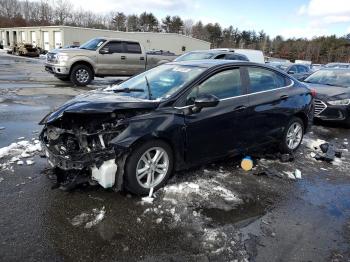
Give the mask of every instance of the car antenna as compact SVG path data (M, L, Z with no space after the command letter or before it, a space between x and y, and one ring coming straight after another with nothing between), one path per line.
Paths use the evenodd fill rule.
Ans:
M152 100L152 95L150 85L147 77L145 74L145 78L147 86L149 98L149 100Z

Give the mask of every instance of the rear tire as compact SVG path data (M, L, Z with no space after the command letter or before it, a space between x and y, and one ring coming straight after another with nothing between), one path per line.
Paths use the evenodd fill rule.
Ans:
M93 71L88 66L79 64L73 67L73 68L70 75L70 79L73 84L77 86L85 86L89 84L90 84L93 79Z
M124 171L124 184L126 189L132 193L138 195L147 195L152 187L156 190L165 185L173 170L173 153L171 147L166 143L160 140L151 140L136 147L129 156L126 162Z
M299 147L301 144L304 135L305 129L303 121L299 118L297 117L293 117L286 126L286 127L283 134L281 143L280 145L280 149L282 153L292 153L296 151Z

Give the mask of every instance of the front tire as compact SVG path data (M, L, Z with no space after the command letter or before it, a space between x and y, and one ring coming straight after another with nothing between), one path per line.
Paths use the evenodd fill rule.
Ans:
M300 118L294 117L289 121L284 131L280 147L282 153L292 153L296 151L299 147L301 144L304 135L305 129L303 121Z
M167 181L173 170L173 153L171 147L166 143L160 140L151 140L135 148L127 159L125 166L125 172L124 176L125 186L128 191L137 195L147 195L152 187L156 190L162 187Z
M70 75L70 79L73 84L77 86L85 86L89 84L90 84L93 79L93 71L88 66L84 65L77 65L73 67L73 68Z

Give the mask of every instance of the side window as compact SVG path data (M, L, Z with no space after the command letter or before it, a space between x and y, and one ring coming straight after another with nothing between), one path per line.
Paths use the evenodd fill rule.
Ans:
M297 67L298 69L298 73L305 73L306 72L306 68L304 66L298 65Z
M245 56L234 54L227 54L225 57L226 60L238 60L245 61L249 61Z
M226 54L221 54L217 56L216 55L215 59L224 59L225 55Z
M206 80L198 86L193 89L191 93L187 97L187 105L193 104L195 98L202 95L207 94L211 94L216 96L221 99L242 95L241 81L240 76L240 72L238 68L236 69L226 70L218 73L212 76Z
M121 42L111 42L107 43L105 47L108 47L111 54L112 53L122 53L123 51L123 47Z
M126 44L126 53L142 54L140 53L142 53L141 48L139 43L129 42L124 43Z
M265 91L282 87L287 85L286 84L287 80L281 75L270 70L264 69L265 68L253 67L248 67L248 72L250 83L249 93L253 93L258 92Z
M298 70L296 66L292 66L288 71L289 73L291 71L295 73L298 73Z

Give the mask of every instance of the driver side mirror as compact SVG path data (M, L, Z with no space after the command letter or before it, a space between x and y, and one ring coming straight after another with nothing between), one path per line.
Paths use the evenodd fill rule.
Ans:
M104 47L98 52L101 54L110 54L110 51L108 47Z
M293 70L290 70L286 73L290 74L294 74L297 73Z
M201 95L194 99L194 107L192 108L192 112L196 113L201 111L202 108L212 107L216 107L219 104L220 100L215 96L211 94L207 94L205 95Z

